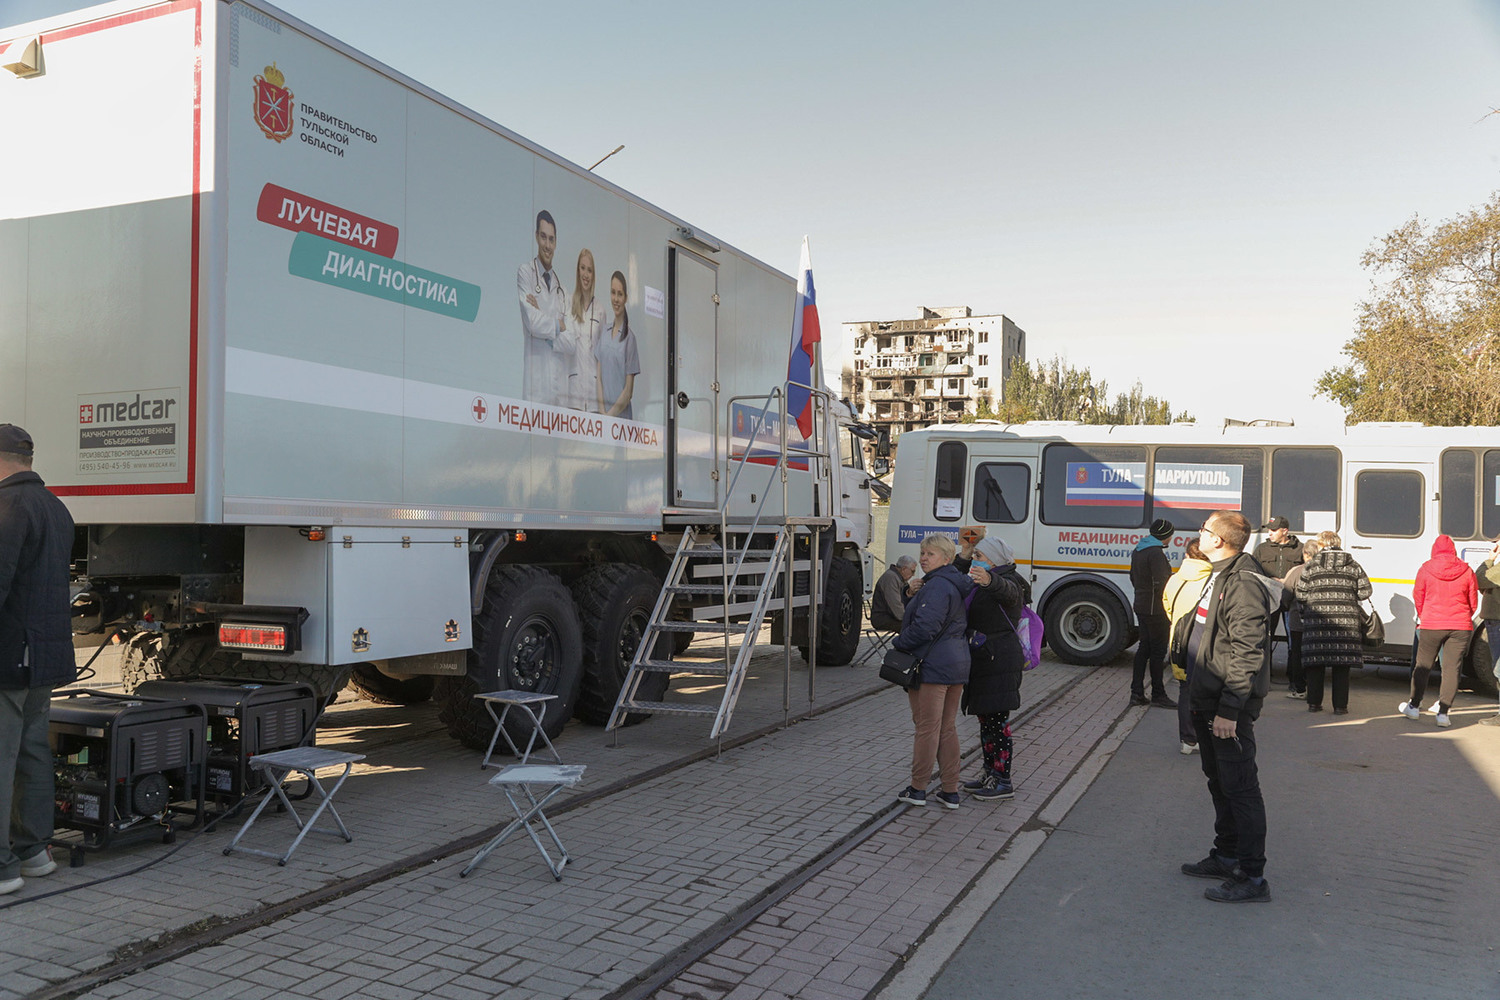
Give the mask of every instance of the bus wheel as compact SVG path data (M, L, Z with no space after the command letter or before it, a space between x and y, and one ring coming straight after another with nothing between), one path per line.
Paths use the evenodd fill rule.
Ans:
M1127 646L1128 630L1126 615L1118 600L1108 591L1096 585L1078 585L1067 589L1048 602L1045 618L1046 642L1063 662L1078 665L1095 665L1107 662Z
M1465 665L1464 674L1461 679L1465 680L1472 691L1492 699L1497 698L1497 681L1491 666L1492 662L1487 630L1482 628L1474 631Z

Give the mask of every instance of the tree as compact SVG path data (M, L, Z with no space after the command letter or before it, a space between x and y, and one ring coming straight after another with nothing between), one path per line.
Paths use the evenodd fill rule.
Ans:
M1415 217L1372 245L1361 258L1361 265L1386 280L1372 280L1371 297L1360 303L1355 336L1343 346L1350 363L1324 372L1317 384L1317 392L1344 407L1347 422L1378 420L1416 421L1445 426L1500 423L1500 290L1500 195L1498 191L1481 207L1430 228Z
M1072 420L1093 424L1165 424L1173 422L1170 404L1164 399L1146 395L1142 384L1138 379L1128 393L1119 393L1111 405L1106 380L1095 382L1089 369L1074 368L1059 357L1032 366L1022 363L1013 365L1005 383L1003 398L996 412L997 418L1007 422L1024 422L1028 420ZM1176 417L1177 421L1192 420L1184 411Z

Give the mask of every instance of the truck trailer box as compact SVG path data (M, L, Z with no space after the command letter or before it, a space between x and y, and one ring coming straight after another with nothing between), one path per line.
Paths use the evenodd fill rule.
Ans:
M731 398L763 395L785 380L795 287L790 278L264 3L213 0L109 4L1 31L0 116L10 137L0 200L0 419L24 425L38 441L37 469L82 524L399 525L653 530L664 506L715 506L732 444ZM811 478L792 470L787 513L808 513ZM781 515L779 486L764 510Z

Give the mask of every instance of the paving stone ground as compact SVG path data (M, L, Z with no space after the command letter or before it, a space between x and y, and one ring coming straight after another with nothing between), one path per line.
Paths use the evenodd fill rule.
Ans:
M456 876L473 851L462 851L83 993L91 997L566 997L597 998L626 986L649 967L807 864L892 804L910 754L910 721L903 696L879 682L871 667L818 671L818 704L875 691L817 717L553 815L574 859L561 883L553 880L528 840L518 835L496 850L468 880ZM237 917L491 829L503 818L503 798L487 786L476 755L445 736L432 707L388 708L355 702L338 705L318 742L368 754L336 800L356 842L310 837L285 868L263 858L220 853L232 830L181 838L176 853L154 842L93 855L86 866L27 883L23 898L109 876L110 881L0 910L0 998L20 997L109 963L118 952L207 921ZM920 810L898 819L668 987L682 996L849 995L869 990L1071 770L1123 708L1118 674L1047 662L1027 677L1025 696L1035 704L1060 691L1062 696L1017 732L1019 795L1010 805ZM581 791L641 775L707 747L702 719L660 717L621 733L619 748L600 730L571 723L557 743L565 760L590 767ZM783 659L779 646L759 650L730 735L772 725L782 717ZM269 847L290 837L290 823L273 817L251 831ZM806 707L807 671L799 666L791 677L793 713ZM967 718L960 731L969 747L978 736ZM688 677L673 688L691 692L699 681Z

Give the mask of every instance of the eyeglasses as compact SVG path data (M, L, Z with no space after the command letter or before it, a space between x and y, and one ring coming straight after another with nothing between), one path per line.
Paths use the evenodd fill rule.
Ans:
M1204 526L1199 529L1199 534L1203 535L1205 534L1214 537L1220 537L1216 533Z

